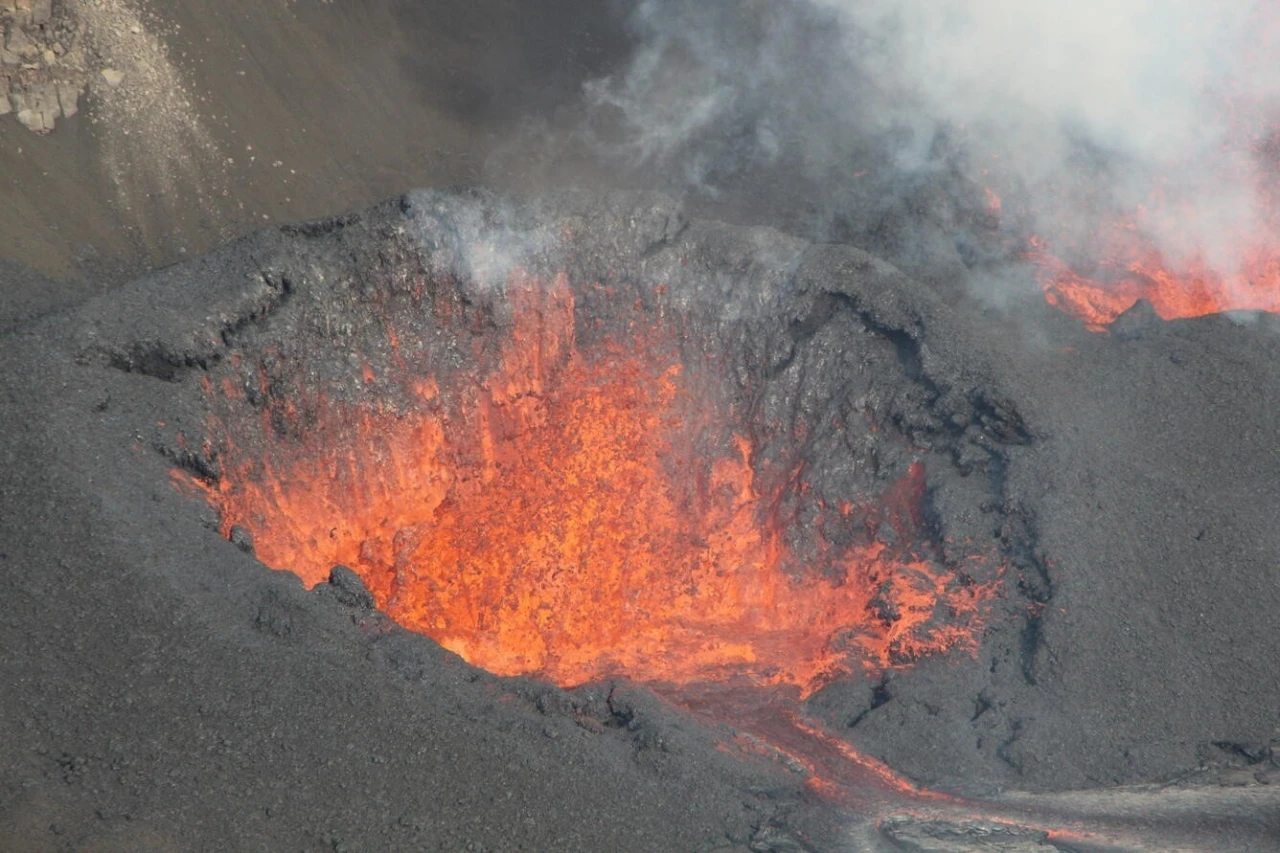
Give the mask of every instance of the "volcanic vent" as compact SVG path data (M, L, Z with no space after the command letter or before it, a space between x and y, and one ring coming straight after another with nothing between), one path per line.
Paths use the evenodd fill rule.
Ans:
M310 281L265 277L282 303L268 319L229 333L230 355L209 368L203 388L211 414L203 435L183 435L180 457L220 516L222 533L253 548L260 561L316 585L340 564L357 572L387 615L496 675L534 675L567 687L619 676L670 689L703 683L788 687L805 697L834 679L909 665L928 654L974 652L1001 594L999 542L956 527L938 513L931 491L993 480L959 476L987 466L992 452L968 440L963 413L943 424L938 411L957 404L926 380L907 333L885 328L858 306L857 295L816 288L804 245L771 232L756 233L756 246L715 231L693 234L674 211L654 202L625 217L583 215L567 200L518 208L457 196L423 194L402 201L412 227L382 236L375 249L353 236L347 276L317 273ZM852 253L850 273L873 262Z

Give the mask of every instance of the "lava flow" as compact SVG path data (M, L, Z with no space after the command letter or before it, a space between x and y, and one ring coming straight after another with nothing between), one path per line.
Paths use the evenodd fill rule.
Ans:
M1080 247L1070 247L1077 261L1066 262L1046 239L1033 236L1027 256L1038 268L1045 297L1050 304L1078 318L1094 331L1100 331L1141 300L1147 301L1161 319L1169 320L1235 311L1280 312L1280 206L1276 199L1274 155L1264 153L1275 146L1270 131L1241 132L1244 141L1232 146L1231 169L1223 168L1222 184L1244 187L1250 201L1241 203L1237 223L1227 226L1198 210L1211 204L1197 197L1199 190L1172 190L1168 181L1157 181L1145 202L1129 215L1104 216L1090 227L1087 262L1080 262ZM1215 246L1212 254L1204 247L1207 242ZM1180 255L1177 259L1168 256L1171 249Z
M1250 238L1235 271L1226 274L1199 257L1178 265L1169 264L1136 224L1126 221L1113 224L1119 239L1103 250L1094 272L1084 274L1051 253L1042 239L1034 239L1029 256L1039 267L1046 300L1052 305L1076 317L1096 332L1103 329L1142 299L1150 303L1160 318L1170 320L1234 311L1280 312L1280 246L1261 237Z
M1032 237L1027 257L1037 266L1045 298L1050 304L1078 318L1094 331L1101 331L1140 300L1146 300L1161 319L1169 320L1235 311L1280 312L1280 159L1277 155L1280 130L1274 106L1264 97L1250 94L1250 80L1269 73L1280 32L1280 21L1266 4L1260 4L1250 25L1255 42L1242 67L1255 69L1242 75L1235 95L1204 93L1209 102L1201 106L1205 124L1225 128L1211 153L1187 154L1158 166L1141 203L1127 203L1123 212L1102 213L1087 223L1083 237L1075 228L1054 229L1077 235L1061 247L1042 237ZM1078 227L1079 211L1096 209L1093 200L1062 200Z
M241 526L252 533L256 555L270 567L295 572L309 588L326 580L335 565L347 565L362 577L380 609L406 628L428 635L472 664L499 675L530 675L569 687L617 676L647 684L685 711L733 731L722 748L804 769L809 790L864 817L910 814L935 820L1026 819L1010 807L975 803L919 788L806 717L798 700L840 675L906 665L927 654L975 647L998 583L978 584L912 549L925 492L921 463L877 496L850 494L833 509L844 521L861 515L869 531L891 525L902 544L891 549L872 535L839 548L825 541L822 516L806 533L819 541L800 560L780 518L781 490L804 488L792 461L760 459L749 429L681 357L678 330L635 309L609 334L580 335L575 296L564 276L550 283L517 274L508 284L509 323L463 321L462 328L506 328L490 352L472 340L475 367L437 367L402 334L387 333L391 355L382 369L357 361L344 385L356 394L304 393L265 366L280 354L226 360L233 373L204 388L219 417L211 421L205 451L218 476L193 481L221 515L224 536ZM1055 817L1045 828L1070 828Z
M1051 193L1063 193L1035 216L1039 236L1032 237L1024 255L1035 265L1046 301L1100 332L1141 300L1149 303L1160 318L1170 320L1235 311L1280 313L1280 115L1270 83L1276 45L1280 44L1280 19L1273 4L1257 4L1241 32L1249 34L1233 51L1230 78L1202 81L1202 88L1187 92L1186 108L1196 113L1198 131L1158 162L1117 162L1104 180L1084 174L1067 174ZM1144 187L1141 199L1127 194L1134 186ZM1076 184L1086 188L1081 195L1067 189Z
M665 686L728 680L795 687L805 696L839 674L879 668L954 648L972 648L993 588L961 582L951 570L873 541L838 549L822 543L818 564L800 565L784 545L781 524L770 520L771 495L762 493L751 439L703 395L692 393L671 332L638 316L629 337L578 346L574 295L563 276L551 284L515 275L508 296L514 315L495 366L480 376L446 378L397 354L401 383L415 390L409 407L374 401L342 403L324 397L272 399L255 418L223 419L213 429L220 477L202 487L221 515L224 534L241 525L253 534L257 557L271 567L293 571L312 587L342 563L362 576L380 608L405 627L428 635L475 665L500 675L535 675L568 687L615 675ZM231 403L243 392L228 380L221 390ZM853 494L842 511L868 502ZM376 379L366 364L363 382Z

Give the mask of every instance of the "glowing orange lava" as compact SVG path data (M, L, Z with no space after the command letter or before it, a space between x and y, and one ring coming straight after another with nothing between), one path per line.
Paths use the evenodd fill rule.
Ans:
M1069 239L1070 246L1054 246L1041 237L1032 238L1028 257L1037 265L1046 300L1099 332L1142 299L1150 303L1156 314L1167 321L1233 311L1280 312L1280 159L1277 154L1280 131L1274 107L1249 84L1274 65L1274 43L1280 35L1280 20L1268 4L1261 4L1251 17L1249 29L1255 41L1242 49L1243 68L1256 67L1239 78L1239 92L1223 95L1204 94L1214 102L1202 105L1206 124L1221 123L1225 130L1212 155L1190 154L1161 165L1163 175L1152 179L1144 200L1121 214L1103 214L1087 228L1088 236ZM1079 223L1080 209L1093 209L1087 202L1072 209L1068 217ZM1075 262L1087 254L1088 266ZM1076 260L1065 261L1064 249Z
M427 634L475 665L500 675L530 674L570 687L616 674L649 683L680 685L715 679L793 686L805 695L840 673L904 662L950 648L972 648L993 588L963 583L935 563L869 544L837 550L824 545L819 565L798 566L768 513L751 442L705 393L694 394L671 332L638 311L629 337L579 345L573 294L564 276L548 283L517 274L507 288L514 315L495 367L460 381L396 355L414 405L291 398L269 403L260 420L225 418L213 427L220 477L202 488L221 514L224 535L238 524L253 532L257 557L269 566L296 572L309 587L326 579L333 565L348 565L363 577L380 608L405 627ZM360 365L360 383L367 387L377 378L368 363ZM283 421L297 428L286 440L271 425ZM230 382L220 394L234 405L238 392ZM866 504L865 496L851 495L847 506Z
M1126 242L1123 247L1105 253L1095 274L1086 276L1049 252L1044 242L1036 239L1030 257L1039 265L1046 301L1081 320L1095 331L1103 329L1140 300L1147 300L1164 320L1202 316L1230 311L1255 311L1280 312L1280 244L1268 244L1260 239L1252 242L1236 272L1226 275L1202 260L1192 260L1176 268L1166 263L1154 246ZM1116 225L1124 234L1138 239L1135 228L1129 223Z

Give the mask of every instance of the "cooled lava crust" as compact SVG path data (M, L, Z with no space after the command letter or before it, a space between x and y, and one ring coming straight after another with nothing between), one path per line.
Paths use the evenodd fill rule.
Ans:
M9 688L0 698L12 734L0 747L6 832L70 832L85 844L120 835L137 849L179 847L483 845L491 849L784 849L800 840L839 850L834 812L786 762L734 747L732 712L707 715L707 684L786 695L830 733L920 785L974 794L1005 788L1061 791L1269 766L1280 687L1276 680L1280 477L1276 322L1215 317L1166 323L1136 309L1100 336L1041 303L999 312L921 285L860 250L688 218L659 196L566 194L521 201L456 190L413 193L358 215L261 233L5 338L3 572L12 597L1 623Z

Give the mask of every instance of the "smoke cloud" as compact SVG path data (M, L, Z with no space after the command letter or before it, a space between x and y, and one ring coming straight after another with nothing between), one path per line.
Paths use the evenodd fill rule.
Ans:
M662 179L704 198L763 199L806 236L851 238L914 272L961 263L970 268L1016 252L1035 233L1068 259L1098 251L1103 223L1126 222L1176 263L1196 256L1231 273L1249 241L1270 227L1270 205L1262 194L1258 151L1270 132L1280 96L1280 68L1266 56L1280 15L1254 0L803 0L729 3L718 0L640 0L629 21L638 46L628 64L586 88L600 131L598 140ZM760 181L773 181L778 192L758 190Z

